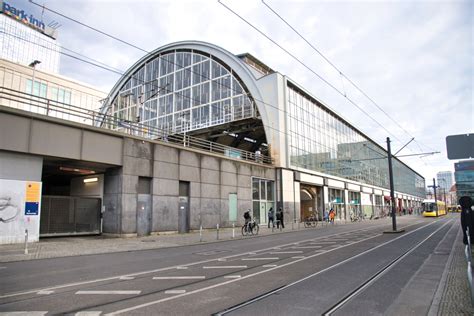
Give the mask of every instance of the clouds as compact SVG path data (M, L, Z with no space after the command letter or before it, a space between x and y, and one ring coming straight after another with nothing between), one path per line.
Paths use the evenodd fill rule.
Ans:
M453 170L453 161L447 161L444 138L448 135L474 132L473 87L473 2L469 1L266 1L384 109L398 124L398 126L340 76L336 71L276 17L260 1L221 0L227 5L260 28L355 101L394 136L388 133L306 69L215 1L94 1L90 0L76 1L49 0L46 6L149 51L168 43L183 40L199 40L211 42L235 54L249 52L274 69L290 77L383 146L387 135L395 141L392 148L398 149L413 136L417 140L401 153L439 150L443 153L427 158L412 157L402 160L429 180L440 170ZM45 21L57 20L61 24L59 40L63 46L124 71L133 65L144 53L63 18L45 12ZM110 89L118 79L117 75L65 57L61 60L63 74L105 89ZM41 17L41 9L23 0L9 0ZM407 135L400 126L412 135Z

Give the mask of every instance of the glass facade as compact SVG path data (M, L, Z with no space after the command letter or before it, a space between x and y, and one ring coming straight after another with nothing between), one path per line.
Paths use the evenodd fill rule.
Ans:
M151 129L158 130L166 135L201 129L243 119L257 116L255 103L249 97L243 84L233 71L215 57L199 51L165 51L153 59L148 61L132 75L121 88L119 93L112 102L111 113L119 121L139 122ZM120 129L118 125L109 127Z
M274 185L274 181L257 178L252 178L252 190L253 212L253 218L259 223L266 223L268 219L268 211L272 206L276 212L275 206Z
M0 58L4 59L25 65L28 65L36 59L42 62L36 66L36 69L55 73L59 73L60 55L60 47L55 40L3 14L0 14Z
M466 161L462 161L455 164L455 177L456 187L458 199L462 196L469 196L474 200L474 160L470 160Z
M291 166L303 168L328 174L359 182L389 189L388 164L386 157L386 151L378 145L363 135L350 125L292 84L288 81L287 88L288 140ZM396 159L393 159L394 186L396 191L424 197L425 179Z

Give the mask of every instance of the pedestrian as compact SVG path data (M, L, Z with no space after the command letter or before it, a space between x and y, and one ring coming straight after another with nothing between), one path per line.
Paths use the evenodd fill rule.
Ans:
M282 209L281 206L276 214L277 225L277 229L278 227L279 229L281 224L281 228L284 229L284 218Z
M323 220L324 222L328 222L329 220L327 209L326 211L324 208L323 213Z
M473 203L472 199L468 196L462 196L459 200L459 204L461 207L461 224L463 232L463 242L466 246L468 243L466 231L468 228L469 230L470 242L472 243L474 240L474 216L473 211L471 208L473 204Z
M274 223L275 214L275 210L274 212L273 207L270 207L269 211L268 212L268 228L270 228L270 222L272 223L272 227L275 227L275 221Z
M335 212L333 208L331 208L329 212L329 218L331 223L334 224Z

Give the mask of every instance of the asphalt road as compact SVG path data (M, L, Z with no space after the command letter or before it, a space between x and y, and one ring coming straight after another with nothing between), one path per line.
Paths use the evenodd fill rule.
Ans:
M325 313L339 315L390 315L427 314L434 296L459 227L458 218L425 219L411 216L409 221L404 221L405 232L400 234L383 234L392 228L386 221L366 221L361 223L300 231L283 234L222 242L153 250L5 263L0 271L0 312L24 312L29 315L64 314L103 315L107 314L168 315L209 315L213 314L246 315L316 315Z

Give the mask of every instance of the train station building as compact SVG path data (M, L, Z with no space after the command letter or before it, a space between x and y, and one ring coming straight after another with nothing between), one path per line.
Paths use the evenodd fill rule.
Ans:
M145 235L167 231L185 232L201 228L224 227L242 224L244 211L250 209L259 223L266 224L269 208L283 208L285 223L297 222L314 212L320 219L331 207L336 211L336 220L349 220L350 212L364 214L366 218L377 218L387 214L390 193L386 150L371 139L296 82L271 68L250 54L235 55L213 44L194 41L184 41L163 46L141 58L123 75L103 101L100 111L80 111L68 113L83 120L65 120L48 116L52 106L57 111L65 106L63 102L53 101L46 96L32 99L22 91L1 90L2 105L10 94L22 95L26 100L9 98L8 107L0 107L0 132L4 132L0 147L0 163L9 168L0 168L0 179L15 181L15 169L25 165L25 161L33 159L37 162L27 166L43 188L41 202L41 224L45 223L48 214L49 234L59 234L68 221L74 221L61 233L70 234L89 231L79 224L84 216L100 224L99 232L120 235ZM418 208L424 197L425 179L401 161L393 159L396 205L400 208ZM69 204L69 215L74 205L84 205L74 209L74 216L60 215L64 204ZM61 182L44 181L46 173L53 180L55 171L61 174ZM29 133L15 133L19 125L27 128ZM92 196L101 200L97 203L83 202ZM27 112L15 103L28 105L32 111ZM22 182L28 178L24 169L21 178ZM97 212L91 212L87 205L93 205ZM47 107L49 112L39 111ZM88 210L81 215L81 209Z

